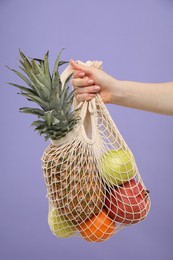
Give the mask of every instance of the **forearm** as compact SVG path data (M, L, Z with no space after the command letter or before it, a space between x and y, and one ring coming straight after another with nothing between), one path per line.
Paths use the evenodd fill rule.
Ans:
M123 106L139 109L156 113L162 114L173 115L173 82L161 83L144 83L128 81L117 81L114 83L118 86L116 87L117 91L113 91L111 103L112 103Z

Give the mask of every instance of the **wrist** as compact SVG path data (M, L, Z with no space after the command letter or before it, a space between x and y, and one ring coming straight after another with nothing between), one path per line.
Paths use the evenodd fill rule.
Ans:
M114 78L112 78L112 80L110 84L110 102L108 103L114 104L121 105L122 100L124 96L124 91L122 85L122 81L120 80L118 80Z

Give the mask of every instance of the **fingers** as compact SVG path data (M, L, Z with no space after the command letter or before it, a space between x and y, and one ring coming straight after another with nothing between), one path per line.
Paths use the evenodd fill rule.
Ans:
M81 71L88 75L91 75L92 71L92 68L86 65L80 64L79 64L73 60L70 60L70 64L73 70Z
M76 77L78 78L72 78L71 82L74 88L82 87L89 86L94 84L94 81L92 79L88 78L80 78Z
M75 90L75 95L78 101L81 102L87 100L85 101L89 101L93 98L94 98L96 93L100 91L100 86L94 84L94 81L88 78L75 78L71 80L73 86Z
M77 99L79 102L88 101L92 100L95 96L98 91L99 93L100 87L96 85L92 85L92 86L83 87L79 87L75 89L75 95Z
M92 93L94 94L84 93L82 94L80 94L76 95L77 100L80 102L88 101L92 100L95 96L97 94Z
M73 74L73 78L81 78L85 77L85 73L81 71L74 71Z
M70 60L70 64L72 68L73 71L74 69L73 76L71 82L75 90L75 95L77 99L80 102L93 100L92 99L95 97L96 93L100 91L100 86L94 84L94 80L89 77L91 75L92 71L92 69L88 66L81 64L79 64L72 60Z
M95 85L91 86L81 88L83 87L80 87L76 88L75 91L76 95L78 95L81 94L79 95L86 94L94 94L98 92L99 92L100 88L99 86Z
M70 63L71 66L73 68L71 69L80 70L80 66L73 60L71 58Z

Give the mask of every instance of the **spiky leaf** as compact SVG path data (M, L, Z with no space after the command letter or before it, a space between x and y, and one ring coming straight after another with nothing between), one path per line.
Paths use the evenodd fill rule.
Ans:
M74 128L77 123L79 119L76 115L75 111L71 111L71 106L73 101L74 93L72 90L70 93L70 89L68 85L71 75L67 78L63 86L60 78L59 69L60 66L67 63L66 61L60 61L60 58L63 48L58 55L54 65L52 76L49 70L49 64L48 59L49 51L44 55L44 59L40 59L36 58L29 60L24 53L19 50L21 58L19 68L24 72L22 73L13 69L8 68L14 72L18 76L27 84L27 87L13 83L8 83L11 85L17 87L21 91L19 94L26 97L30 101L36 103L41 108L36 108L24 107L20 109L20 112L36 115L40 120L35 120L32 124L40 135L44 134L46 140L50 138L52 140L61 138Z
M22 107L24 108L20 108L20 112L31 114L36 115L39 117L43 117L45 113L44 112L43 110L36 108Z

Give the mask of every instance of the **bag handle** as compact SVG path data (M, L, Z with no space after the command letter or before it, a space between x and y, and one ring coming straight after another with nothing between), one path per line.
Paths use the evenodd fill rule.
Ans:
M98 135L97 134L96 120L97 118L97 112L95 99L94 97L91 101L87 101L81 102L81 114L80 112L81 118L81 129L83 137L87 143L91 145L95 143ZM90 125L87 125L89 126L85 125L85 120L86 122L88 118L89 122L87 123ZM90 130L90 137L88 137L89 133ZM88 135L87 132L87 127L88 129Z
M64 86L64 84L66 80L70 75L70 74L74 73L73 72L69 64L60 75L60 77L62 84L62 89Z
M94 144L96 141L98 135L97 134L97 126L96 128L97 122L96 123L97 115L96 101L94 97L91 101L86 101L78 103L75 97L74 98L73 105L73 109L80 109L81 123L81 129L83 136L85 140L88 144ZM62 88L63 87L66 80L70 75L73 71L69 65L61 74L60 76L62 84ZM94 66L100 69L101 69L102 63L101 61L88 61L85 63L78 61L80 63L90 66ZM88 137L86 129L85 122L88 118L90 120L90 124L91 134L90 138Z

